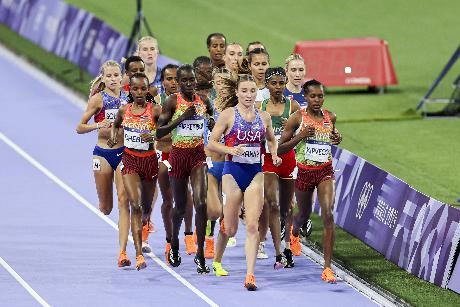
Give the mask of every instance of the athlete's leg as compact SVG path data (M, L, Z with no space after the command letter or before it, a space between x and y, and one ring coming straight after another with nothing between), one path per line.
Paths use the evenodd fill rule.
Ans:
M300 227L307 221L310 216L312 208L314 190L302 191L295 187L295 194L298 208L297 213L293 215L292 220L293 228L292 232L294 236L298 237Z
M206 209L206 195L207 191L206 172L206 165L201 165L192 169L190 176L190 180L193 192L193 202L195 210L195 223L197 235L197 243L198 247L197 252L197 256L204 257L204 245L206 226L207 218Z
M191 188L190 190L190 185L187 185L187 194L186 209L184 218L185 226L185 233L191 233L193 232L192 228L193 216L193 202Z
M285 221L285 230L286 232L284 240L288 247L290 241L289 232L291 227L292 215L292 204L294 193L294 179L281 179L280 177L279 184L279 195L280 215L280 219Z
M131 230L134 242L136 252L136 256L142 255L141 243L142 221L142 183L140 178L137 173L132 173L123 175L123 183L129 199L131 210Z
M278 198L277 200L279 186L278 182L279 180L277 175L273 173L264 173L264 208L268 208L270 212L269 215L269 225L275 249L275 257L281 254L280 244L281 242L280 211L279 207Z
M156 193L156 187L157 177L155 177L151 180L142 180L142 207L146 206L152 208L152 204L154 197ZM143 225L146 225L150 219L150 217L151 211L148 215L147 220L143 220Z
M324 266L325 268L329 267L330 269L335 233L334 223L333 216L333 210L335 194L335 187L334 180L327 180L322 182L317 186L318 193L318 197L321 208L321 214L323 221L324 226L323 233L323 250L325 263Z
M158 191L156 188L156 186L153 187L154 194L153 192L152 202L150 204L146 204L146 208L144 209L143 207L143 225L147 224L151 219L151 215L154 209L154 206L156 201L158 197Z
M243 198L243 194L237 184L232 175L227 174L222 177L223 203L224 225L224 232L220 231L219 232L217 240L214 261L220 263L222 259L229 237L233 237L236 233L238 228L238 223L239 221L238 216L240 212L241 205Z
M127 242L129 234L130 218L130 213L128 197L123 184L123 180L120 168L120 164L116 169L115 176L115 181L117 192L118 199L119 219L118 225L119 229L119 242L121 251L126 251Z
M222 215L222 204L220 198L219 187L219 183L217 179L212 174L208 173L207 176L208 181L207 198L207 215L209 220L214 221L218 220Z
M268 202L264 202L263 209L260 218L258 222L259 235L260 239L259 242L264 244L268 232L270 215L270 210ZM245 209L245 205L244 208L244 213L246 213ZM265 255L264 258L268 258Z
M174 199L174 207L172 211L172 230L171 245L172 249L177 250L179 249L179 233L183 218L185 214L186 208L186 202L188 186L188 178L176 178L170 175L170 181L173 193Z
M112 168L105 158L98 156L93 155L93 170L95 181L99 202L99 209L103 214L108 215L111 213L113 206L113 186L114 172Z
M160 190L162 195L163 202L161 208L161 212L167 240L170 242L172 233L172 217L173 199L171 187L169 180L168 171L167 167L163 163L159 163L158 181Z
M264 205L264 173L258 173L254 178L244 194L244 200L247 205L245 209L246 219L246 242L245 246L247 267L247 274L254 274L255 263L259 239L258 222L260 216Z

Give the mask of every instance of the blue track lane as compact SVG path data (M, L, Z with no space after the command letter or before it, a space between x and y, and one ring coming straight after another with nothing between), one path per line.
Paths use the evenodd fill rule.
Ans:
M157 306L161 305L204 306L208 304L147 256L148 268L139 272L132 268L120 270L116 265L118 254L118 234L116 230L28 162L5 143L0 141L1 174L0 179L0 255L49 305L82 306ZM83 111L14 64L0 54L0 74L1 110L0 131L65 183L97 207L97 198L92 174L91 153L96 137L94 133L79 136L75 132L75 127ZM183 264L174 270L218 305L225 306L249 305L270 306L306 305L313 306L369 306L375 304L342 281L334 285L325 284L320 278L322 268L304 257L296 257L296 268L277 271L272 270L274 251L269 239L267 246L270 259L256 262L256 276L260 291L247 292L243 287L245 272L244 245L244 226L240 225L236 248L227 249L222 265L232 274L225 278L218 278L213 275L201 276L196 273L193 257L182 252ZM0 305L17 306L39 305L22 286L4 269L0 267ZM150 243L155 254L163 261L164 235L159 208L161 201L160 197L153 214L156 232L150 236ZM128 255L134 263L134 247L128 242ZM118 218L115 200L114 209L110 217L116 224Z

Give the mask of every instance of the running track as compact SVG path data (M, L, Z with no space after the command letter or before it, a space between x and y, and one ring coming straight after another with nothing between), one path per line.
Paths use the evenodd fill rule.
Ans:
M227 249L223 264L230 271L231 276L218 278L211 274L203 276L197 274L192 257L182 252L182 266L173 270L186 281L180 281L158 263L163 260L164 236L159 208L160 200L156 204L153 216L156 232L149 237L153 252L160 258L147 257L148 268L139 272L132 268L119 269L116 265L118 250L117 216L116 201L111 215L107 219L97 212L97 200L92 174L91 154L96 137L94 133L79 136L75 132L75 127L82 113L81 109L53 89L49 82L40 81L0 51L0 91L1 95L0 148L1 175L0 180L0 261L4 260L43 300L42 305L71 306L158 306L163 305L204 306L208 305L233 306L242 305L251 306L368 306L376 304L341 280L335 285L325 284L320 278L322 268L305 257L295 257L296 268L273 271L273 247L267 239L270 260L257 261L256 274L259 291L249 292L243 288L245 272L244 247L244 229L241 225L237 238L237 247ZM5 269L6 263L0 267L0 306L36 306L40 303ZM128 243L128 256L135 262L133 243Z

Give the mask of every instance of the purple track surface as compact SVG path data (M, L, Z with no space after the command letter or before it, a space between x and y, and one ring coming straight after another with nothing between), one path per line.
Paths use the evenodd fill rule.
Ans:
M147 256L147 269L138 272L133 268L119 269L116 264L118 253L118 232L106 222L46 176L0 139L1 174L0 179L0 255L49 305L74 306L158 306L162 305L203 306L208 304ZM16 144L94 206L98 204L92 173L91 153L96 139L96 134L76 135L75 127L83 111L49 87L0 54L0 75L1 109L0 132ZM322 268L303 256L295 258L296 264L294 269L273 270L273 248L270 237L267 241L267 249L270 259L257 261L255 274L259 288L257 292L248 292L243 287L245 272L244 245L244 227L240 226L236 247L227 249L222 265L231 273L229 277L201 276L196 273L193 257L185 254L182 241L182 265L174 270L218 305L225 306L289 306L293 305L326 306L371 306L373 302L339 279L336 285L325 284L320 278ZM4 268L0 266L0 306L33 306L39 304ZM156 232L150 235L150 242L154 253L164 260L164 231L161 220L159 197L153 216ZM128 243L128 256L135 262L133 243ZM118 218L115 200L114 210L109 218L116 223Z

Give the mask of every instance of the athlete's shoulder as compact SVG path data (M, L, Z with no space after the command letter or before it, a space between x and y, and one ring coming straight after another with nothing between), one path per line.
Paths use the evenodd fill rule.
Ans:
M103 102L102 91L99 92L95 93L90 97L88 103L91 104L98 106L96 105L101 105Z
M164 105L167 106L173 106L175 107L177 102L179 98L177 93L174 93L167 97L166 97Z
M329 110L325 110L328 114L331 120L331 121L335 123L337 117L335 113L334 113Z
M219 119L222 118L228 118L228 117L233 115L234 113L234 108L232 107L228 108L227 108L220 113L219 115Z
M299 123L302 121L302 118L305 111L301 108L299 108L299 109L292 113L289 118L288 120L291 121L295 121Z

